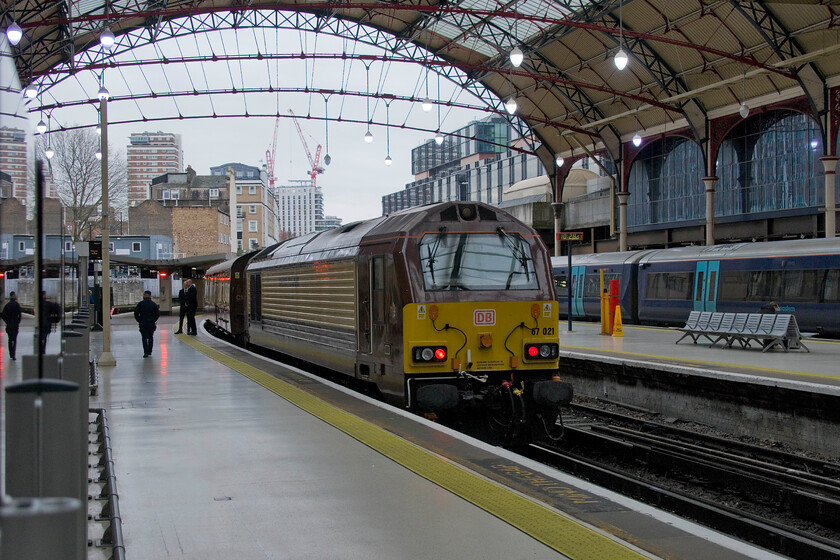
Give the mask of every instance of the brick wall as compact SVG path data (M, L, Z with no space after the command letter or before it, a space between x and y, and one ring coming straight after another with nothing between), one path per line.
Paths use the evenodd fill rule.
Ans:
M172 252L184 253L185 257L226 253L230 253L230 246L220 243L220 234L229 234L229 225L223 224L222 215L216 207L172 207L172 236L174 247Z
M146 200L134 207L128 208L129 220L129 233L133 235L162 235L173 239L172 218L171 208L165 207L159 202L152 200Z

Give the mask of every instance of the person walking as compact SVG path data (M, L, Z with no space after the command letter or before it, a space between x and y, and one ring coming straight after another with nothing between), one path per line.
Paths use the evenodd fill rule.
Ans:
M183 334L183 326L184 320L187 314L186 293L184 287L186 283L182 283L182 287L179 291L178 297L179 303L179 317L178 328L175 334Z
M10 291L9 300L0 313L0 316L6 325L7 343L10 356L13 361L16 360L16 343L19 330L19 325L22 318L22 313L20 305L17 301L15 291Z
M197 308L197 290L191 279L186 280L185 300L187 303L187 307L186 311L187 315L187 335L197 335L197 329L195 320L195 316Z
M135 320L138 322L141 335L144 353L143 358L150 357L153 349L153 338L156 327L156 322L160 315L159 306L151 298L151 292L147 290L143 292L143 299L135 306L134 313Z

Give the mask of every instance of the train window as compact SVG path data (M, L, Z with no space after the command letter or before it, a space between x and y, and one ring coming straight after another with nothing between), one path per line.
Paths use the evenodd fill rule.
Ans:
M717 277L717 272L713 270L709 274L709 289L706 296L708 301L715 301L716 294L715 293Z
M747 299L750 301L764 301L781 299L779 293L782 271L766 270L760 271L752 271L748 289L748 295Z
M840 302L840 270L836 269L826 270L825 281L823 288L822 300L827 303L836 303Z
M698 272L698 277L696 285L696 291L694 301L703 301L703 290L704 274L703 270Z
M601 284L600 273L593 274L587 274L584 286L584 297L599 297L601 289ZM620 274L616 273L604 273L604 290L609 291L609 284L611 280L617 280L620 278Z
M258 274L251 274L249 277L249 287L250 301L249 316L252 321L261 321L261 276Z
M664 273L655 273L647 274L646 289L646 299L691 300L693 292L695 272L666 272Z
M424 235L419 244L420 261L426 290L529 290L538 289L539 285L534 265L531 245L517 233L510 233L503 231L496 233L437 233Z
M567 291L568 276L564 273L562 273L555 277L555 284L557 291L562 290L564 295Z
M730 271L721 273L719 281L719 300L728 301L746 301L750 274L749 272L741 271Z
M817 302L817 270L785 270L783 280L780 285L781 293L779 299L786 302Z

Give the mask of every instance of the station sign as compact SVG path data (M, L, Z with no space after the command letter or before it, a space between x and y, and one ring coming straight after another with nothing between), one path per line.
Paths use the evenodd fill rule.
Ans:
M102 241L89 241L89 257L91 261L98 260L102 260Z
M556 235L556 241L582 241L584 238L584 232L557 232Z

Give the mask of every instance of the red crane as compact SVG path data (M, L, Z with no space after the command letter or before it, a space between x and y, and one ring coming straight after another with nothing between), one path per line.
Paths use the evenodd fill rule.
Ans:
M276 119L271 149L266 151L267 173L268 175L270 188L272 193L274 192L275 180L276 178L274 172L278 130L279 126L280 118L279 115Z
M289 113L293 120L307 156L311 169L309 172L311 180L311 184L314 188L316 185L316 179L317 175L322 173L326 170L319 165L320 161L320 156L322 148L320 144L317 146L314 160L311 154L303 132L298 122L297 118L292 109L289 109Z

